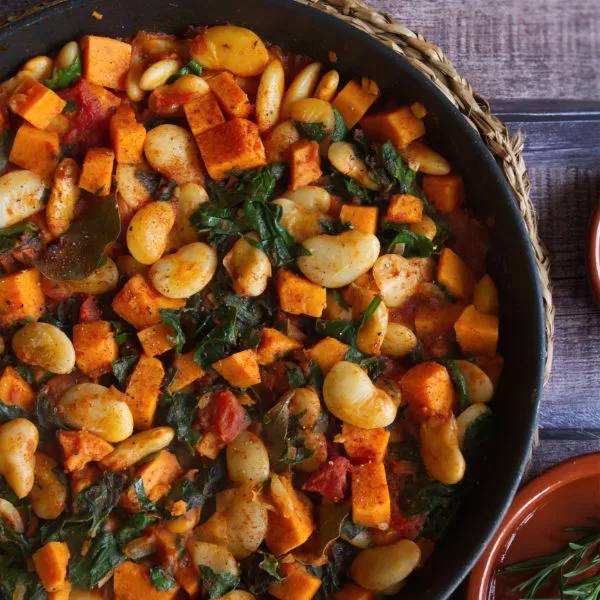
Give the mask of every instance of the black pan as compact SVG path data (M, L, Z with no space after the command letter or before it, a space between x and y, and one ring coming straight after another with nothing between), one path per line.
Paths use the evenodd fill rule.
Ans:
M531 449L541 388L545 346L541 292L535 264L526 229L507 184L484 143L460 113L426 77L398 55L371 37L335 18L289 0L109 0L68 0L29 15L0 29L0 80L10 76L26 58L56 50L64 43L88 33L126 38L140 29L181 33L188 24L211 24L229 22L250 27L265 39L291 50L305 53L327 64L329 50L335 51L338 58L336 67L343 76L364 75L375 79L386 95L393 96L400 102L421 101L428 109L427 124L428 136L434 147L451 161L455 169L464 176L469 204L478 218L484 221L491 216L495 225L491 232L492 248L489 270L499 289L501 308L501 352L506 358L505 370L494 403L498 431L493 454L481 480L462 508L454 524L422 570L412 576L400 595L402 599L439 600L446 599L468 573L498 525L514 494ZM101 21L91 17L94 10L104 15Z

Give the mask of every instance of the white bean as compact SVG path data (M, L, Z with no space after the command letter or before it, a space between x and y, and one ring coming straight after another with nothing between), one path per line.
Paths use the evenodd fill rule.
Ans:
M237 436L234 440L227 445L226 452L227 467L230 480L242 484L260 484L267 480L269 475L269 458L267 450L264 444L260 438L254 434L248 431L244 431Z
M335 70L331 70L325 73L319 82L314 93L314 97L330 102L334 99L338 88L340 78L339 73Z
M455 363L464 378L469 396L472 403L487 403L492 399L494 392L494 387L492 382L488 375L478 366L468 361L462 360L456 360Z
M391 308L399 306L409 297L414 294L418 286L422 283L433 279L434 265L433 260L429 258L412 258L408 259L394 254L386 254L379 257L373 266L373 276L387 306Z
M111 443L115 443L125 440L133 433L133 418L129 406L124 402L115 398L111 391L103 386L92 383L81 383L70 388L61 398L58 404L59 412L68 426L77 429L86 429Z
M360 368L357 364L345 361L341 361L336 364L325 377L323 388L323 397L328 410L335 416L346 423L367 429L385 427L393 422L396 416L397 408L391 397L384 391L375 386L365 371Z
M337 170L353 179L367 189L375 191L379 189L379 184L372 180L369 174L368 169L364 161L355 154L353 146L346 142L333 142L329 148L328 153L328 157L331 163Z
M381 350L383 354L396 358L401 358L411 353L416 346L418 341L416 336L410 328L400 323L390 322L388 324Z
M321 231L321 219L328 219L328 216L315 210L308 209L293 201L286 198L277 198L273 203L281 207L282 211L280 219L280 223L292 236L296 242L301 242L309 238L319 235Z
M450 165L446 159L434 151L421 141L415 141L397 150L398 152L412 170L433 175L444 175L449 173L451 169Z
M268 281L272 274L272 268L268 256L263 250L252 245L245 238L240 238L223 259L223 264L232 280L234 290L237 295L254 297L259 296L267 289ZM259 237L252 232L246 236L255 240Z
M184 184L190 182L204 184L204 174L195 140L191 132L176 125L164 124L156 127L148 132L144 144L144 153L150 165L157 171L166 177L180 184Z
M286 192L286 198L292 201L306 209L317 211L321 213L327 213L331 210L332 201L331 194L323 188L316 186L305 186L293 191Z
M433 240L437 233L437 227L434 221L428 215L423 215L421 221L417 223L412 223L408 225L408 230L422 235L426 237L431 240Z
M328 288L339 288L347 285L369 270L374 264L379 254L380 244L376 236L358 231L347 231L337 235L320 235L303 241L304 248L309 251L311 255L299 257L297 262L300 270L310 281Z
M105 457L101 462L102 467L114 471L122 470L134 465L144 458L167 447L173 439L175 434L174 430L170 427L162 426L164 427L156 427L133 435L119 444L112 453Z
M23 520L20 513L14 505L6 499L0 498L0 521L3 521L17 533L24 533L25 530Z
M139 80L139 86L142 91L151 91L162 85L166 84L169 78L173 76L180 68L180 64L178 60L174 59L163 59L154 63L144 71Z
M35 455L34 485L29 495L34 513L40 518L49 520L55 519L63 512L66 507L67 501L67 489L65 484L61 480L56 471L59 467L58 463L53 459L47 455L38 451Z
M464 447L464 443L468 428L476 421L484 415L490 415L493 413L487 404L479 403L477 404L472 404L461 413L456 420L457 426L457 431L459 447L462 451Z
M387 332L389 317L389 311L384 302L380 302L372 315L363 326L359 329L356 340L357 347L360 351L365 353L379 355ZM352 306L352 317L354 321L359 321L375 297L375 292L371 289L354 284L349 287L349 300Z
M223 596L223 600L227 599L228 600L256 600L255 596L250 593L246 591L240 590L235 590Z
M361 551L353 561L350 573L354 580L361 586L372 591L381 592L405 580L419 563L421 555L419 547L414 541L404 539L389 545L371 548Z
M127 246L130 253L140 264L151 265L158 261L163 254L167 245L168 235L175 222L175 212L170 202L153 201L146 204L133 216L128 227L126 237Z
M205 566L211 568L216 574L222 574L239 575L239 568L236 560L232 553L225 548L216 544L209 543L198 541L192 539L188 541L187 548L192 558L193 563L196 567Z
M79 54L79 46L76 41L71 41L64 45L59 52L55 60L55 64L57 68L66 69L72 66L76 61Z
M0 227L7 227L15 224L41 211L44 207L43 198L45 190L44 180L38 175L28 170L15 170L0 176Z
M290 118L292 104L301 99L310 97L313 93L317 84L321 68L321 63L314 62L303 68L296 76L289 86L283 97L280 116L281 120L286 120Z
M431 417L421 424L420 435L420 453L427 472L430 477L446 484L455 484L463 479L466 467L466 463L459 447L457 422L454 415L445 418Z
M52 60L46 56L38 56L28 60L22 67L21 72L34 79L40 81L51 77L52 74L53 64Z
M316 98L304 98L298 100L291 105L290 110L290 119L305 123L321 123L329 133L333 132L335 125L335 118L332 105L327 101Z
M125 89L128 99L133 102L140 102L144 97L144 92L139 85L141 75L143 72L143 66L132 63L126 77L125 85Z
M175 299L188 298L202 290L211 280L215 273L217 265L217 253L213 248L203 242L196 242L182 247L175 253L165 256L153 264L149 272L149 278L156 289L166 297Z
M138 177L139 173L141 177L145 172L140 165L133 165L122 163L118 163L115 170L115 179L118 193L130 209L137 210L149 199L150 195L147 188Z
M314 428L321 414L321 406L319 398L315 391L311 388L297 388L293 390L289 403L289 410L291 415L299 417L299 422L302 428L306 429L310 429Z
M78 281L65 281L60 283L65 286L73 293L80 293L96 295L102 294L116 289L119 277L119 271L116 264L112 259L107 257L105 264L99 267L86 278Z
M18 498L23 498L29 494L34 484L35 454L39 440L39 435L36 426L27 419L17 418L0 426L0 474L4 476L7 482Z
M68 336L54 325L40 322L33 322L25 325L13 335L12 344L13 350L19 359L26 364L40 367L53 373L62 374L69 374L75 366L75 353L73 345Z
M190 218L197 209L203 204L209 201L209 197L204 187L196 183L188 183L176 188L174 192L178 209L175 224L175 228L178 236L182 243L187 244L195 242L199 240L199 234L191 223Z
M280 109L284 92L285 84L285 78L282 63L277 59L275 59L268 64L263 73L260 80L256 98L256 121L258 125L260 133L262 133L274 126L279 120Z
M247 557L257 550L262 543L267 532L268 520L268 511L261 503L256 501L252 490L242 488L236 490L230 503L223 513L227 523L227 549L232 553L234 557L239 559Z
M80 195L80 189L78 184L80 172L79 166L75 160L71 158L65 158L58 165L55 172L53 185L46 210L46 219L50 232L53 237L59 237L69 229L74 219L75 208Z

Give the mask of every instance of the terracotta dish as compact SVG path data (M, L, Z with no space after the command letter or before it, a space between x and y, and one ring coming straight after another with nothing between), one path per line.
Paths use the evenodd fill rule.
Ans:
M587 256L588 276L592 292L597 303L600 303L600 202L596 207L591 219L588 240Z

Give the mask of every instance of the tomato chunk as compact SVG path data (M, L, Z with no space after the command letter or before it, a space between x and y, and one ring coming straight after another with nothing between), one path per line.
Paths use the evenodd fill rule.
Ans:
M343 499L349 486L348 477L348 473L352 471L352 466L350 462L346 457L338 456L325 463L315 472L311 475L304 485L302 489L318 493L330 499L336 503Z
M87 295L83 301L80 307L79 316L79 323L89 323L96 322L101 320L101 312L94 299L91 295Z
M209 405L200 413L199 418L200 428L204 431L211 431L217 434L224 443L229 443L242 431L246 429L250 422L246 417L246 412L233 393L227 389L213 392Z

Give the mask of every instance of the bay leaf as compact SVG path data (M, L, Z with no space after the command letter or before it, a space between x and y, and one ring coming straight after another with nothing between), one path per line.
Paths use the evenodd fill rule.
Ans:
M293 390L286 395L263 416L263 433L269 454L272 469L277 472L288 471L290 466L282 463L280 459L287 452L287 439L290 417L289 403L293 395Z
M332 545L340 536L342 526L346 518L350 515L351 503L349 499L348 501L341 503L336 503L328 502L318 507L318 533L317 537L318 543L318 548L316 552L322 555L326 555Z

